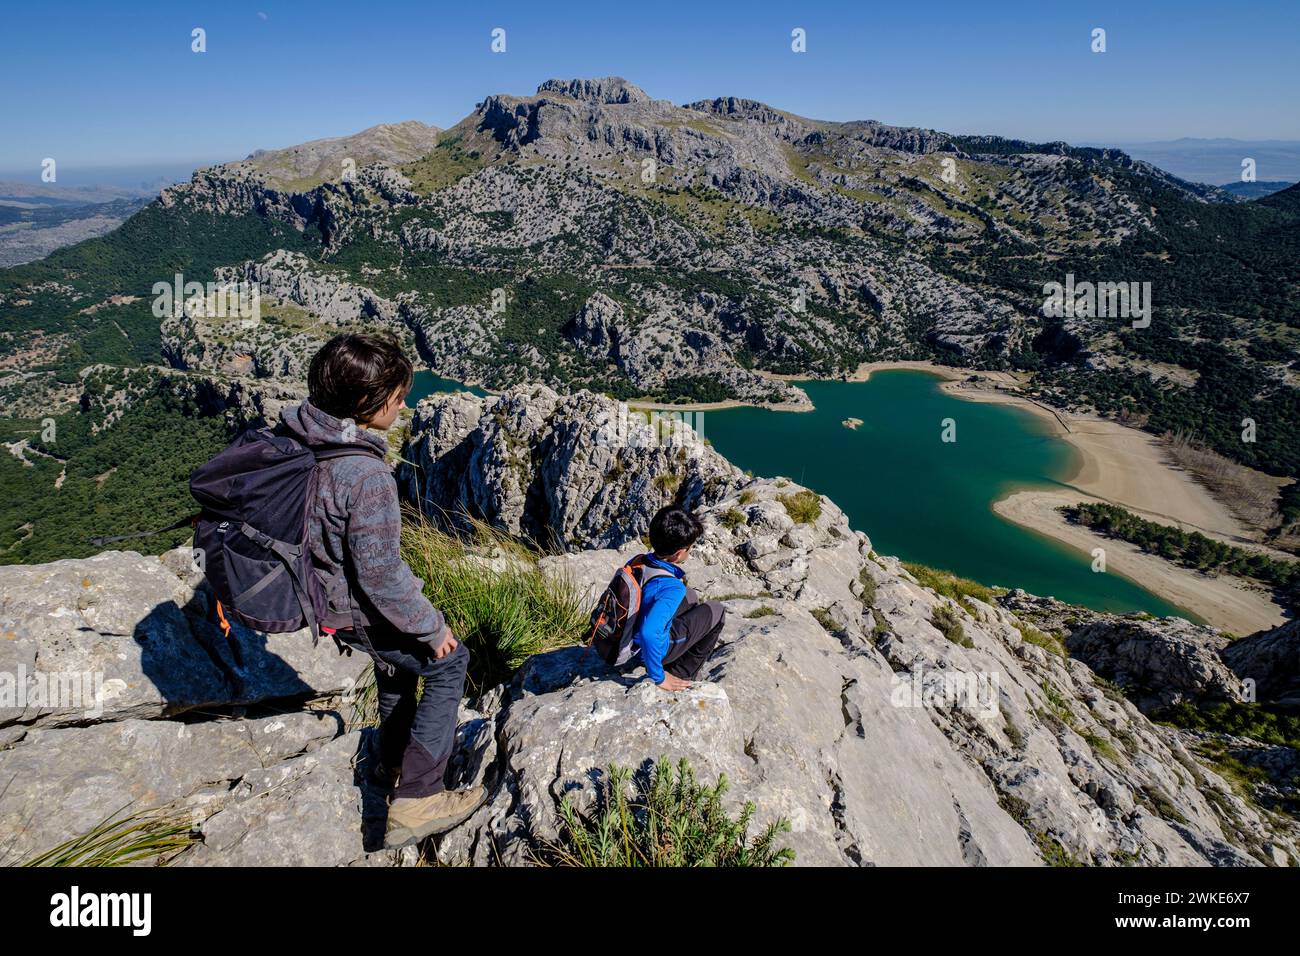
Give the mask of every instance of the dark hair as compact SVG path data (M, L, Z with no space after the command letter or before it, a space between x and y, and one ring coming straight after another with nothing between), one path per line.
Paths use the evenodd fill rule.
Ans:
M651 545L656 554L662 556L670 555L695 543L703 531L703 525L691 512L677 505L671 505L660 509L651 520L649 533Z
M386 335L351 333L343 333L331 338L316 354L309 365L308 382L311 403L322 411L337 418L365 422L380 412L396 390L410 387L414 369L396 340Z

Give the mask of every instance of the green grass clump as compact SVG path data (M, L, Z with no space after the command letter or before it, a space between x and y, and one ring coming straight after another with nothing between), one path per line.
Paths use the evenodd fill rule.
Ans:
M1018 623L1016 627L1025 642L1041 647L1051 653L1064 658L1069 656L1061 641L1051 635L1041 631L1028 624Z
M955 611L949 605L940 605L934 609L931 619L931 624L941 631L946 639L955 644L965 647L974 647L974 642L964 634L964 629Z
M815 608L810 612L822 628L829 633L833 634L840 630L834 619L827 608Z
M1220 776L1224 777L1238 794L1253 800L1255 786L1269 782L1269 774L1264 768L1247 764L1239 758L1231 754L1224 745L1216 741L1203 741L1194 747L1196 754L1209 763Z
M1080 735L1093 751L1097 755L1113 762L1118 762L1119 754L1111 743L1106 739L1094 734L1085 732Z
M875 580L866 567L863 567L859 573L858 580L862 587L862 592L860 598L863 604L869 607L874 605L876 598L877 586Z
M756 619L765 617L775 615L776 611L770 606L766 605L762 605L744 615L748 619Z
M661 757L646 781L638 781L637 792L629 798L630 770L612 765L593 812L588 816L578 812L567 794L560 804L562 830L559 843L543 849L542 862L560 866L587 867L761 867L788 865L794 858L793 849L775 846L778 835L791 829L784 817L770 825L753 840L747 835L756 806L748 801L736 820L721 805L728 785L724 774L713 787L698 785L689 762L682 758L675 771L666 757Z
M187 814L177 811L155 811L138 812L122 816L114 814L87 832L64 842L20 864L26 867L111 867L153 862L157 865L165 865L176 855L197 841L197 836L193 831Z
M1008 794L998 793L998 801L1003 810L1032 837L1045 864L1056 867L1075 867L1083 865L1055 839L1035 826L1029 814L1029 804L1022 799Z
M1073 727L1075 723L1075 716L1067 701L1055 687L1044 679L1039 684L1053 713L1066 724Z
M681 483L682 476L669 472L665 472L656 476L653 481L654 485L662 492L666 494L674 494Z
M475 522L466 538L450 534L419 516L408 518L403 527L402 552L413 572L424 581L424 594L441 611L458 639L471 651L470 684L479 691L509 679L528 657L540 652L580 642L584 638L590 609L579 586L568 580L544 574L537 563L537 554L508 536Z
M1236 702L1227 702L1200 708L1186 701L1160 712L1155 718L1160 722L1187 729L1212 732L1244 737L1271 745L1300 748L1300 714L1271 710L1262 705Z
M872 635L875 640L879 641L883 636L889 632L889 626L887 621L883 614L877 609L872 607L873 626Z
M756 496L755 492L752 490L746 490L741 492L739 499L739 503L743 506L748 504L755 500Z
M814 522L820 517L822 508L820 496L810 490L806 489L795 493L778 497L789 515L796 523L809 524Z
M743 512L736 509L730 509L719 516L719 523L724 527L728 529L735 529L746 522L746 518Z
M904 568L923 586L931 589L939 594L959 602L968 597L973 597L988 604L993 599L994 593L993 589L967 578L963 578L942 570L911 562L903 562Z

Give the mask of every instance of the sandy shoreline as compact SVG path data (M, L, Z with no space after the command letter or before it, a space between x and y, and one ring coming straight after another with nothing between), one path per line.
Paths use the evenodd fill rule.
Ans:
M1120 574L1175 605L1186 609L1213 626L1240 636L1276 626L1284 622L1282 610L1262 588L1229 576L1210 576L1174 564L1122 540L1100 536L1083 527L1072 524L1056 509L1098 499L1078 494L1046 491L1020 491L994 503L993 510L1002 517L1050 537L1087 555L1100 546L1105 552L1107 572Z
M953 376L942 386L949 394L967 400L1015 405L1041 418L1056 436L1070 444L1077 456L1076 469L1060 490L1020 490L994 503L993 510L1000 516L1089 555L1097 547L1105 548L1108 568L1217 627L1241 636L1284 623L1285 617L1266 589L1230 576L1211 576L1172 563L1121 540L1108 538L1068 522L1058 509L1085 501L1116 504L1152 521L1173 525L1240 546L1258 547L1238 520L1191 475L1171 464L1156 436L1094 415L1077 415L1040 405L1031 399L992 388L971 386L967 375Z
M927 372L945 380L940 388L959 399L1011 405L1033 414L1074 449L1077 465L1060 490L1020 490L993 504L996 514L1089 555L1097 546L1106 550L1108 571L1119 574L1219 628L1241 636L1283 623L1282 610L1263 587L1228 576L1212 577L1172 563L1120 540L1107 538L1069 523L1057 508L1092 500L1119 505L1152 521L1174 525L1242 546L1257 547L1239 521L1192 476L1171 463L1155 435L1093 415L1077 415L1044 405L1026 395L1013 393L1025 383L1024 375L946 367L926 361L864 362L847 379L863 383L876 371L903 369Z

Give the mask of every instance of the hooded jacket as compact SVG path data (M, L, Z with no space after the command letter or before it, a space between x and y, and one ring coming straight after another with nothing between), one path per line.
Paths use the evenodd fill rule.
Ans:
M384 626L438 648L450 633L443 616L424 596L422 585L400 554L401 517L395 477L387 464L370 454L324 460L318 463L317 493L308 516L308 540L312 561L326 590L329 610L321 624L341 630L353 627L352 607L359 609L362 621L370 629ZM384 434L332 417L307 401L281 411L282 425L309 447L324 444L354 444L387 452Z
M643 665L649 678L656 684L662 683L665 677L664 661L673 643L671 632L672 622L688 593L683 569L650 552L645 555L646 564L670 573L649 579L642 588L641 607L633 640L640 652Z

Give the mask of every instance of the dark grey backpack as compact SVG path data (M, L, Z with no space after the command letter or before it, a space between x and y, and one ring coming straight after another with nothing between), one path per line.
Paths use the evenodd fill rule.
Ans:
M352 444L308 447L284 429L261 428L244 431L234 442L192 473L189 490L203 508L195 523L194 545L217 601L215 609L221 629L229 636L231 620L264 632L281 633L309 627L314 641L319 640L320 623L327 610L324 589L311 563L307 538L307 523L317 486L318 462L357 454L383 458L379 450ZM354 607L354 624L359 635L364 635Z

